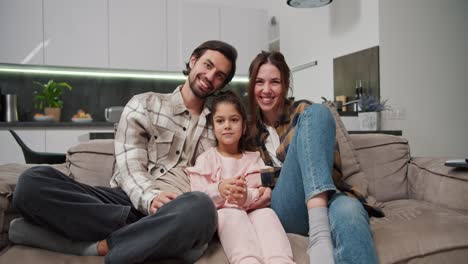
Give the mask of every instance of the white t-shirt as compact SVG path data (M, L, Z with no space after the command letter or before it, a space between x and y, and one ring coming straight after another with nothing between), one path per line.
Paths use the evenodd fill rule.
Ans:
M265 144L267 150L272 160L274 168L275 167L282 167L283 163L277 158L276 153L276 149L279 147L280 143L279 136L275 129L273 127L265 125L269 133L269 135L266 139Z

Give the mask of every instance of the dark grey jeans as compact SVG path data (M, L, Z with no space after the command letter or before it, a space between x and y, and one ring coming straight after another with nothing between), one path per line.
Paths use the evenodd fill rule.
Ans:
M160 208L156 214L145 216L133 207L127 195L120 188L94 187L80 183L53 168L45 166L37 166L27 170L20 175L13 197L13 206L26 220L64 235L70 239L78 241L97 241L106 239L109 245L110 250L105 259L106 263L138 263L148 259L162 259L177 258L189 262L194 262L203 252L202 248L211 240L216 230L217 222L217 214L213 202L206 194L199 192L191 192L183 194Z

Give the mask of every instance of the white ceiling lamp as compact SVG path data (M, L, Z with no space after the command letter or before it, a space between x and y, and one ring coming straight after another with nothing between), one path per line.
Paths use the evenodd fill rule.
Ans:
M287 0L287 4L292 7L301 8L310 8L323 6L328 4L332 2L332 0Z

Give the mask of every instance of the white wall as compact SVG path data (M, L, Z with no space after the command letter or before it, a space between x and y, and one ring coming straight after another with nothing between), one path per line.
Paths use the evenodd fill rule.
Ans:
M468 0L335 0L329 5L321 8L297 9L287 6L285 1L275 1L272 10L275 15L279 15L281 50L285 55L291 68L317 59L319 65L294 73L294 96L318 101L321 96L333 98L333 58L378 45L380 46L380 62L381 94L393 108L403 111L402 120L383 120L383 129L402 129L404 137L409 138L413 156L439 156L468 157L468 87L468 15Z
M313 61L318 60L318 65L293 73L294 96L298 98L304 98L319 102L323 96L329 99L333 99L333 58L371 47L379 45L378 18L378 0L336 0L324 7L303 9L288 7L285 0L276 2L272 9L275 12L279 12L280 20L280 46L291 68Z
M384 128L401 128L405 137L409 139L412 155L419 156L439 156L468 157L468 9L468 0L414 0L408 1L380 0L380 50L381 94L384 98L388 98L391 105L404 110L405 116L403 120L389 120L384 124Z

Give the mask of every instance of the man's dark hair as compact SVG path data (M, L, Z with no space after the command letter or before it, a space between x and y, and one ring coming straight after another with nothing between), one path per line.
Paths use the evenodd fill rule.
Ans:
M231 63L231 69L225 81L224 85L228 84L232 79L235 74L236 68L237 51L234 47L227 43L221 41L215 40L210 40L203 43L196 48L192 53L190 57L194 56L197 60L207 51L205 50L210 50L217 51L224 55ZM191 70L190 66L188 61L186 64L186 69L182 71L184 75L188 76Z

